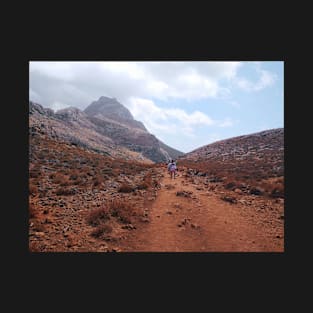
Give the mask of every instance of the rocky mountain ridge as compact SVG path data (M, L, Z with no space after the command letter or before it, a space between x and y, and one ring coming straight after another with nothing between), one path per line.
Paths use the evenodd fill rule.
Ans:
M171 158L176 158L184 153L167 146L153 135L149 133L141 122L135 120L127 108L126 108L115 99L104 97L100 97L98 101L94 101L83 111L73 107L62 109L55 112L52 110L32 101L29 102L29 124L30 134L44 134L54 139L61 140L114 157L119 157L128 159L143 160L157 162L164 162Z

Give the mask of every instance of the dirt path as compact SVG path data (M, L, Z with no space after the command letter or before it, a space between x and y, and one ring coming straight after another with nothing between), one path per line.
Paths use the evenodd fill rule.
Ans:
M283 233L276 237L264 228L264 224L260 224L257 216L252 220L243 215L244 209L240 204L232 204L224 201L213 191L208 191L187 181L181 174L173 180L169 177L168 173L164 170L161 186L156 199L152 206L149 216L150 222L132 232L121 247L122 251L137 252L254 252L283 252ZM180 191L185 191L179 196L175 194Z

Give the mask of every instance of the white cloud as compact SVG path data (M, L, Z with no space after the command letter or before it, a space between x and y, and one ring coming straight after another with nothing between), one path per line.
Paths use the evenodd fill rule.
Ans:
M56 101L69 103L83 109L90 104L89 99L95 100L103 95L116 98L123 103L131 97L153 99L169 100L174 98L192 101L198 99L222 97L231 92L221 83L225 80L229 80L236 76L237 70L241 67L241 62L126 62L122 61L116 62L50 62L32 61L29 66L30 72L30 86L33 91L41 95L46 106L50 106ZM72 94L72 100L66 92L71 93L74 87L86 96L77 97L76 92Z
M141 79L145 78L145 73L144 69L140 66L140 63L132 62L125 62L121 61L119 62L101 62L100 65L103 71L105 72L107 70L115 74L120 75L120 74L125 75L132 79Z
M215 126L221 128L233 126L235 122L230 118L228 117L223 120L215 120L202 112L196 110L190 113L187 112L179 108L162 108L157 106L152 100L132 97L127 103L126 105L131 112L135 119L142 121L150 133L154 134L159 138L166 138L166 136L183 136L194 139L195 144L198 140L196 133L199 128L204 126L207 127Z
M74 63L78 63L76 62L65 62L57 61L59 62L39 61L33 61L29 63L29 67L30 75L36 74L34 73L36 72L40 72L40 73L52 78L61 79L62 81L66 81L74 78L73 73L74 75L73 71Z
M167 117L171 118L176 119L182 123L182 124L189 125L201 125L201 124L210 126L215 123L212 119L202 112L196 111L190 114L186 113L184 110L180 109L166 109L164 113Z
M265 70L261 68L261 66L259 62L258 61L255 65L255 69L258 75L258 80L254 82L245 78L241 77L234 78L238 87L248 92L259 91L274 84L277 78L275 74Z

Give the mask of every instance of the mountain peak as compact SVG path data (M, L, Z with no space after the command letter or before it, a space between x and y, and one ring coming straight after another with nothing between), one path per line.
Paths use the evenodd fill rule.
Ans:
M105 103L110 103L114 102L118 103L117 99L115 98L111 98L104 96L100 96L100 99L99 97L98 102Z
M100 117L109 118L117 121L121 119L126 120L134 120L133 116L132 115L129 110L120 103L118 102L116 98L111 98L103 96L101 96L97 101L93 101L84 111L87 115L95 117Z
M142 122L135 120L129 110L125 106L118 102L116 98L112 98L101 96L97 101L93 101L84 111L88 116L92 118L96 118L104 120L108 120L122 124L128 127L133 128L139 129L143 131L147 131L145 127Z

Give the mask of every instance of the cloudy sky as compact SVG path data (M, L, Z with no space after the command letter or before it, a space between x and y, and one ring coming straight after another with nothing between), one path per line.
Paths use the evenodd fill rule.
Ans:
M128 62L124 61L114 62L55 62L31 61L29 65L29 99L55 110L73 106L83 110L93 101L102 96L113 97L128 108L136 119L143 122L148 131L170 146L184 152L188 152L199 147L219 140L273 128L284 127L284 65L283 61L241 62L205 62L201 61L183 62Z

